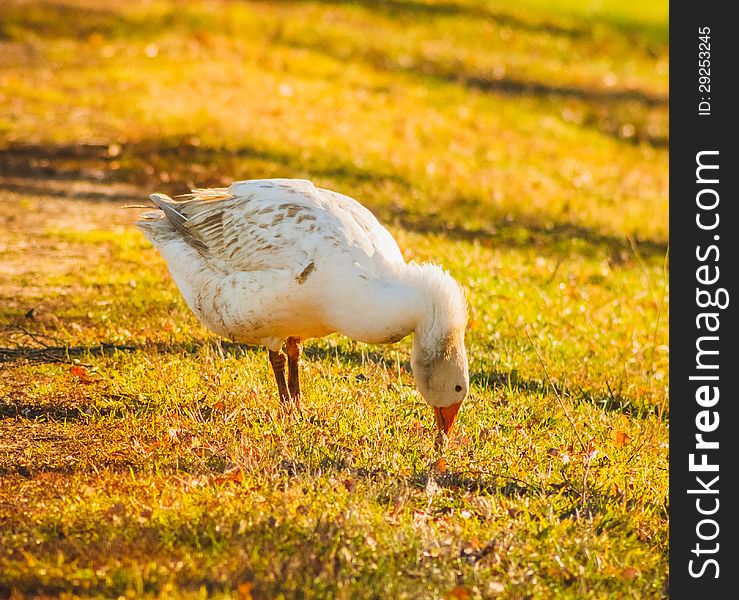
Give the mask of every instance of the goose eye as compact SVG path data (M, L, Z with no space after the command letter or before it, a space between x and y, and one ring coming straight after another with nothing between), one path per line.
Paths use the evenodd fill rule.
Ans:
M456 385L455 387L455 391L458 392L462 391L462 386L460 385Z

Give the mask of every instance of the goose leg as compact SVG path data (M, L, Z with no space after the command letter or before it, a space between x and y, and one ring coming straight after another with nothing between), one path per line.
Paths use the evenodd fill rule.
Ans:
M294 403L299 406L301 396L299 378L299 369L302 350L302 343L300 338L292 337L288 337L286 341L286 347L288 362L288 383L290 395Z
M269 358L275 377L279 393L281 403L284 408L291 403L291 399L287 384L286 373L286 355L281 350L275 351L268 350Z

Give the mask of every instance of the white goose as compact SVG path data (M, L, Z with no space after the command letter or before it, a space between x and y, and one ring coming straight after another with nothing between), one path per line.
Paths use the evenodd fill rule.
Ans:
M238 342L266 346L282 403L299 403L300 393L298 370L303 340L337 332L365 343L394 343L414 332L411 364L418 390L434 410L438 429L448 434L470 386L464 337L468 311L462 287L438 265L406 263L393 237L366 208L350 197L314 186L310 181L297 179L266 179L234 182L229 188L197 189L179 202L159 193L150 196L159 211L145 213L137 225L165 259L178 288L199 320L212 331Z

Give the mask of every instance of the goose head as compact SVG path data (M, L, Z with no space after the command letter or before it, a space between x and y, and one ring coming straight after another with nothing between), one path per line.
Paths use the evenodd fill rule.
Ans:
M469 377L467 356L464 341L464 331L459 335L451 335L429 348L425 343L414 343L411 355L411 365L418 390L429 405L433 408L438 429L448 435L463 401L467 395L469 388Z
M469 377L468 362L464 338L467 321L467 305L462 287L445 271L437 265L424 264L419 266L418 287L425 299L423 313L415 332L411 358L411 366L418 390L434 411L437 427L440 431L449 434L461 405L469 390Z

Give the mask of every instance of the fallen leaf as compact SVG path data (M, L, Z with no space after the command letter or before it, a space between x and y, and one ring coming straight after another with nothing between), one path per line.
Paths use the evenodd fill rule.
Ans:
M628 567L622 571L622 576L627 579L629 580L633 580L634 579L638 576L639 572L636 568L632 567Z
M238 585L238 596L239 600L252 600L252 596L251 591L253 587L253 582L243 582Z
M437 459L432 465L433 470L438 473L445 473L447 470L447 466L445 458L442 457Z
M104 38L102 34L98 32L92 32L88 37L88 43L93 46L100 46L104 42Z
M466 544L463 550L463 554L470 554L478 551L482 547L482 543L480 541L478 537L472 537Z
M618 430L615 434L615 446L622 446L627 444L633 439L626 433Z
M78 365L73 365L75 366L70 367L70 373L77 378L79 382L87 384L92 382L92 378L88 372L85 368Z
M244 479L244 475L242 469L234 469L214 478L214 483L221 485L227 483L243 483Z
M460 600L469 600L471 597L471 591L467 588L463 586L456 586L447 594L447 598L451 599Z
M199 446L195 447L191 447L191 452L196 456L203 458L207 458L213 456L214 452L211 447L207 446Z

